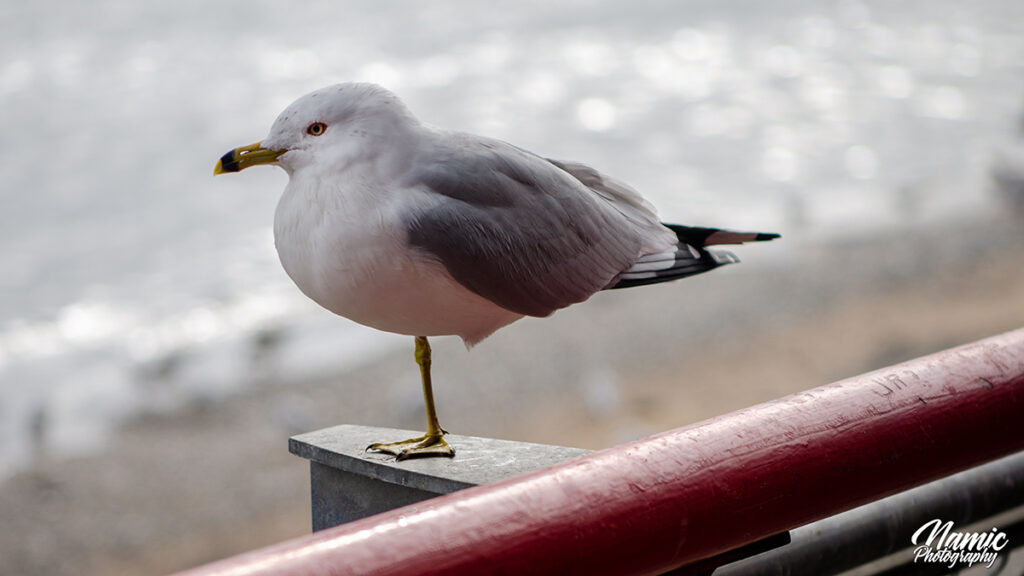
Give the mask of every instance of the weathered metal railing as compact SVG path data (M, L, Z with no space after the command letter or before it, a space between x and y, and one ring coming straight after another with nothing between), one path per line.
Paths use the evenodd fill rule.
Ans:
M588 455L501 482L467 489L333 528L196 569L192 575L263 574L657 574L706 559L950 474L1024 449L1024 330L1018 330Z

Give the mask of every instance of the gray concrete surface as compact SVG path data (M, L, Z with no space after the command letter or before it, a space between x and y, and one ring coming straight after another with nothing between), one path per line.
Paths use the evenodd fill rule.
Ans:
M454 458L415 458L397 462L394 456L364 451L373 442L399 440L419 436L422 432L355 425L341 425L292 437L289 441L289 451L310 461L310 476L313 530L319 530L473 486L497 481L555 464L588 453L585 449L448 434L446 439L457 450Z

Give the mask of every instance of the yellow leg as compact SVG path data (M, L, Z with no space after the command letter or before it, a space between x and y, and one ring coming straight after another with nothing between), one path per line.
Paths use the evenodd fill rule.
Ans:
M416 344L415 353L416 361L420 368L427 420L427 428L424 436L396 442L371 444L367 449L395 455L397 460L403 460L410 457L439 456L453 457L455 453L454 449L442 438L446 432L440 427L434 403L430 373L431 361L431 350L426 337L417 336L415 340Z

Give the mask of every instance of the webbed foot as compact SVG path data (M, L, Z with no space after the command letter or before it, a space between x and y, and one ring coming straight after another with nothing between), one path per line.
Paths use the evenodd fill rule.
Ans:
M427 434L423 436L402 441L386 443L373 443L366 448L367 451L376 451L394 455L398 461L414 457L432 457L437 456L454 457L455 451L443 438L443 433L437 434Z

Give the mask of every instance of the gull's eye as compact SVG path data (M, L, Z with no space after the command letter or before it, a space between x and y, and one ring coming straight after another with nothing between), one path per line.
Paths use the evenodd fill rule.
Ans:
M327 125L321 122L314 122L308 126L306 132L310 135L315 136L319 136L323 134L327 129Z

